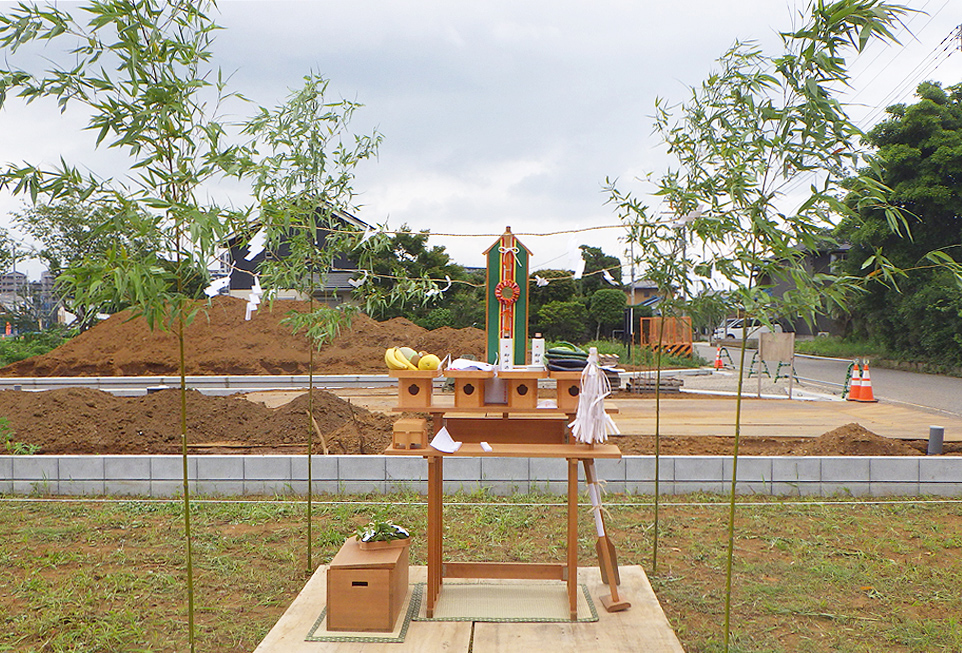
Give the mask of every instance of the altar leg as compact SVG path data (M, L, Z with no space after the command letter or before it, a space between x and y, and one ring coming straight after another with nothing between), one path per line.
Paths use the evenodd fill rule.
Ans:
M569 602L570 619L573 621L577 620L577 583L578 561L578 459L568 459L568 487L567 502L568 518L567 541L567 587Z
M434 607L440 592L442 580L443 523L442 518L443 488L443 459L439 456L428 456L428 573L426 613L428 618L433 617Z

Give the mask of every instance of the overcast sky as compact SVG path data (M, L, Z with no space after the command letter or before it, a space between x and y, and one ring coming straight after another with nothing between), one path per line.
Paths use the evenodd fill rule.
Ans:
M331 79L330 97L344 97L364 103L352 124L360 134L376 129L385 137L378 158L358 169L359 217L371 223L449 234L500 234L508 225L517 233L541 233L617 224L602 191L605 177L618 178L622 187L643 193L650 188L635 178L661 174L669 164L651 130L655 96L678 103L711 72L714 60L737 39L757 41L768 53L779 53L778 31L790 30L805 3L788 0L561 1L487 0L483 2L222 0L216 20L225 27L214 44L215 64L232 75L232 86L259 104L273 107L312 70ZM962 82L960 41L945 41L962 19L958 0L917 0L907 3L928 13L911 16L899 34L902 46L874 46L852 63L853 89L841 99L852 102L850 112L866 127L877 121L885 104L910 101L916 82L931 78L947 85ZM60 157L109 177L112 155L91 152L92 135L81 132L83 116L59 116L52 106L21 107L11 98L0 114L0 162L56 162ZM593 245L619 257L624 251L616 229L521 239L533 253L532 268L570 267L569 252L579 244ZM478 238L438 237L430 241L445 246L457 263L480 266L492 236ZM0 224L22 201L5 194L0 197ZM13 3L0 0L0 10L7 11ZM35 278L39 266L25 268Z

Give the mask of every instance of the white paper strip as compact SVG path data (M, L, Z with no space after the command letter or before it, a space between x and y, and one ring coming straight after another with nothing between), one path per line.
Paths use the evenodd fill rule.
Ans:
M264 251L266 240L266 228L262 227L251 239L248 243L248 252L244 259L250 261L259 254Z
M219 292L230 284L230 277L223 277L213 281L204 291L208 297L214 297L221 293Z
M442 427L432 440L429 446L445 453L455 453L461 446L461 442L454 441L445 427Z

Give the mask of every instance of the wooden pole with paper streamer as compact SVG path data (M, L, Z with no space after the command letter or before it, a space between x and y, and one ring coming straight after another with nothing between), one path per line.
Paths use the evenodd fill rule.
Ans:
M612 594L601 597L601 601L608 612L617 612L626 610L631 607L630 602L621 598L618 592L618 586L620 582L620 575L618 570L617 557L614 544L607 538L601 501L601 489L595 469L593 459L583 459L587 489L591 500L597 536L596 548L599 558L599 565L603 582L609 586Z
M577 442L591 445L606 442L609 434L620 434L617 426L605 410L604 399L610 395L610 386L606 374L599 368L597 347L590 347L586 365L581 374L581 387L578 406L574 421L569 424L573 436Z

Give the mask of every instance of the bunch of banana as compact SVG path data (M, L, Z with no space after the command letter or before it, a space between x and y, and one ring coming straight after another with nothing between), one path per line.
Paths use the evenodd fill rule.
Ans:
M385 350L384 360L389 369L394 370L437 370L441 362L437 356L424 351L418 352L409 347L390 347Z
M588 353L582 349L568 342L560 342L557 345L546 350L545 355L546 364L549 370L558 371L580 371L586 366Z

